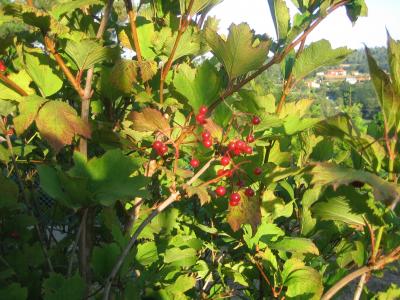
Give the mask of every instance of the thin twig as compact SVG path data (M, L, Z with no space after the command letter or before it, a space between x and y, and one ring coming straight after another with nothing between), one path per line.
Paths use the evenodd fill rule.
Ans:
M19 95L24 96L28 96L28 94L16 83L6 76L1 72L0 73L0 80L6 84L9 87L18 93Z
M364 274L372 272L372 271L381 269L385 267L385 265L392 263L400 258L400 247L397 247L390 253L386 256L382 256L381 258L377 260L375 264L369 266L365 266L358 269L347 275L339 281L333 286L322 296L321 300L328 300L330 299L345 286L355 279L363 275Z
M67 277L70 277L72 272L73 259L77 248L78 246L81 235L83 228L83 222L86 218L87 212L87 208L84 212L84 216L83 214L78 230L78 231L75 238L73 247L71 251L71 256L68 264L68 268Z
M84 89L82 97L81 112L81 118L86 124L89 120L90 106L90 100L93 94L92 90L92 86L94 71L94 67L91 67L87 72L86 80ZM107 4L104 10L102 19L99 26L96 36L97 39L101 39L105 31L109 18L112 9L113 1L115 0L108 0ZM87 158L87 138L81 137L79 145L79 152L83 154Z
M366 282L367 273L364 273L361 277L358 284L354 295L353 300L359 300L361 296L363 288Z
M165 80L172 65L176 50L183 34L187 28L189 23L190 17L190 13L194 3L194 0L191 0L188 7L187 11L183 14L180 21L180 25L178 31L177 36L170 54L168 59L165 65L162 69L160 83L160 88L159 92L160 100L160 104L162 105L164 101L164 86Z
M55 41L47 35L45 36L44 37L44 44L48 52L50 52L53 56L62 71L75 90L80 96L82 98L84 95L84 91L80 85L80 84L76 79L76 78L72 73L71 71L65 63L63 59L56 49Z
M139 226L131 238L128 244L124 249L113 268L105 283L105 287L104 291L103 300L108 300L112 284L122 265L136 241L139 236L143 230L157 215L163 211L169 206L176 201L181 194L179 191L173 193L163 202L156 208L152 212ZM215 159L213 157L186 183L186 187L192 185L210 166Z

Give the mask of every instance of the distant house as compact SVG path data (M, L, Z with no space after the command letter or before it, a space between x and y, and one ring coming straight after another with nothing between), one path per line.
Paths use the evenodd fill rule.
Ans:
M358 82L357 78L353 77L347 77L346 80L346 82L352 85L357 83Z
M347 76L347 72L345 69L341 68L337 68L335 69L331 69L325 72L324 76L324 80L329 82L340 81L345 80Z
M319 89L321 86L318 82L314 81L307 81L306 84L308 88Z

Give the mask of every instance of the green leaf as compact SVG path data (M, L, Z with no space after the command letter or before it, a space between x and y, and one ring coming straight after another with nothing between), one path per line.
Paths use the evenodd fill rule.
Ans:
M119 246L115 243L108 244L104 244L100 246L94 248L91 261L91 264L95 274L99 278L103 279L107 277L113 268L121 252Z
M88 183L86 178L69 176L61 171L45 165L41 165L37 167L40 180L40 185L44 192L46 192L49 196L58 201L64 206L74 209L89 205L87 187Z
M38 112L41 106L45 104L47 100L43 98L36 95L31 96L23 97L18 107L20 114L13 119L14 127L16 131L17 135L21 135L33 122L36 118Z
M89 189L92 195L92 200L105 206L113 206L116 200L125 201L131 200L137 197L145 197L149 194L146 188L149 179L142 175L135 174L142 166L142 159L126 156L118 149L114 149L106 152L103 156L93 158L87 162L80 154L76 153L74 157L75 165L68 173L69 175L79 177L87 178L89 181Z
M241 89L239 92L240 97L244 100L234 102L234 104L239 110L259 115L262 119L262 115L266 115L265 119L269 117L266 113L275 113L276 108L275 107L275 102L276 100L273 94L261 94L253 90Z
M162 132L165 136L170 136L171 132L171 128L170 127L167 119L162 115L160 111L150 108L145 108L140 112L133 111L128 115L128 119L132 121L132 129L142 132L153 132L158 131Z
M346 4L346 12L349 19L354 23L357 21L358 17L363 17L368 15L368 8L365 2L365 0L353 0Z
M325 40L320 40L312 43L303 50L295 61L293 68L292 73L296 81L298 81L319 68L323 66L335 65L339 63L352 53L353 51L344 47L332 49L329 41Z
M290 17L289 10L286 4L285 0L268 0L269 5L276 32L277 38L279 40L284 40L287 36L288 32L290 28Z
M378 300L386 300L399 299L400 297L400 288L397 284L393 283L391 283L390 287L384 292L379 292L371 299Z
M194 69L187 64L181 64L178 68L173 81L174 86L178 93L182 94L187 99L189 104L192 106L193 110L197 112L201 105L210 105L217 97L222 85L222 80L220 75L214 66L209 61L205 61L199 66Z
M328 163L317 163L310 173L313 175L312 184L326 186L331 185L335 188L341 185L349 184L356 181L365 183L371 186L374 190L374 195L377 200L383 200L387 201L399 199L400 195L400 187L397 185L386 181L374 174L365 171L348 168Z
M16 82L28 95L34 94L34 90L31 88L29 86L32 81L31 77L28 74L25 70L22 70L18 73L12 73L7 77L14 82ZM6 85L0 80L0 99L5 100L9 100L13 101L20 102L23 97L12 89Z
M353 189L345 187L346 188L341 188L336 191L332 191L330 190L324 193L323 197L320 198L318 202L314 204L311 208L314 217L320 218L322 220L328 220L344 222L344 223L357 226L365 226L365 217L368 212L366 204L368 197L357 192Z
M17 203L19 194L19 190L18 187L15 182L7 178L0 173L0 188L1 192L0 205L0 209L15 206Z
M284 238L274 243L269 244L270 248L273 249L290 252L295 253L305 254L310 253L310 254L319 255L319 251L315 244L309 239L296 237L282 237Z
M54 71L55 67L55 63L46 55L41 53L33 52L25 52L24 56L25 66L26 71L38 87L42 93L46 97L51 96L60 90L63 84L63 81L58 74Z
M53 6L50 12L56 19L60 19L62 15L67 13L71 13L77 9L90 6L96 4L103 4L103 1L99 0L75 0L73 1L62 1L62 3L57 4Z
M27 299L28 295L28 291L26 287L22 287L19 283L13 283L9 285L0 289L0 299L15 300L23 300Z
M205 37L213 52L216 56L223 64L228 75L231 80L239 76L247 73L258 68L266 61L271 41L269 40L265 41L255 40L254 34L247 23L242 23L238 25L232 24L229 28L229 34L227 39L225 40L215 31L211 28L207 27L205 30Z
M157 247L155 242L151 241L150 242L146 242L137 246L136 260L142 265L144 266L148 266L155 262L159 259Z
M35 120L38 129L40 133L57 152L64 146L72 143L74 135L78 134L86 138L91 138L91 131L88 124L81 120L74 109L71 106L64 102L58 101L49 101L43 105L39 111Z
M104 47L99 42L95 40L85 39L86 40L77 41L69 40L65 49L65 51L74 61L79 70L84 70L88 69L101 62L105 60L111 59L116 56L117 53L116 48Z
M173 295L173 299L188 299L182 294L189 290L195 287L196 283L196 278L192 276L186 275L180 275L175 281L173 284L169 285L166 289L167 292Z
M135 85L133 84L137 82L138 68L137 61L121 59L115 62L113 69L111 71L109 78L110 84L116 89L123 93L128 94L131 92Z
M77 274L70 278L66 278L60 274L52 273L49 278L45 280L43 284L44 290L44 300L79 300L84 298L85 285L81 277Z
M366 46L366 51L372 83L373 83L375 88L385 121L386 121L387 130L389 131L393 128L398 129L400 128L400 94L396 93L395 88L390 79L389 75L385 73L382 69L380 69L375 60L371 54L368 48ZM390 63L391 71L393 67L395 69L393 55Z
M189 267L194 265L195 263L196 265L197 257L197 253L195 249L191 248L182 249L178 248L171 248L166 250L164 259L164 263L171 264L175 266Z
M285 263L282 273L284 284L287 288L285 295L288 299L310 299L314 300L320 299L323 291L322 278L320 274L314 269L310 267L306 266L300 261L296 259L288 259Z
M210 9L217 4L223 1L224 0L194 0L190 11L190 16L193 16L199 12L207 8L208 10ZM186 13L188 12L189 4L192 0L179 0L180 4L180 10L182 14Z
M387 32L387 36L388 42L387 40L388 55L390 71L393 87L397 95L400 95L400 41L393 40L389 33L390 32Z
M245 195L243 191L240 191L241 200L238 206L229 206L229 212L227 216L227 220L231 227L233 231L239 230L243 224L249 224L252 226L253 232L256 232L258 226L261 222L261 218L260 203L256 196L249 198Z

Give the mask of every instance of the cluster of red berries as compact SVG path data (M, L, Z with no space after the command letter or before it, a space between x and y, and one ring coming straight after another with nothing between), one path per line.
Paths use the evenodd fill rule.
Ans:
M220 164L224 167L228 166L231 162L231 157L242 155L251 155L253 152L253 148L247 143L251 143L255 141L254 135L250 133L246 138L246 142L242 140L236 140L228 143L225 154L220 158ZM196 116L196 122L200 125L204 125L206 122L206 117L207 109L205 106L201 106L197 115ZM212 145L211 133L206 130L202 131L202 145L209 149ZM233 192L229 198L229 206L236 206L240 204L241 196L239 192ZM220 169L216 172L218 177L232 177L234 173L235 169ZM217 196L222 197L226 195L227 191L225 186L220 185L216 187L215 192ZM252 188L249 187L245 189L244 194L248 197L252 197L256 194ZM251 121L252 125L258 125L261 121L258 116L253 116ZM189 164L194 168L198 167L200 163L197 159L193 158ZM252 172L256 175L261 175L262 169L258 167ZM244 183L239 180L238 185L240 188L244 186Z
M0 60L0 72L4 72L8 69L7 68L2 60Z
M156 152L159 156L164 156L168 151L168 147L162 142L158 140L157 140L153 143L152 147Z
M206 122L206 114L208 110L206 106L201 106L199 110L199 112L196 116L196 120L198 124L204 125Z

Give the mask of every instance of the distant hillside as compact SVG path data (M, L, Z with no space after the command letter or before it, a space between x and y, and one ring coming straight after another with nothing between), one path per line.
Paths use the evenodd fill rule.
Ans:
M358 49L353 53L345 59L346 60L342 63L351 65L349 70L356 70L362 73L367 73L369 72L367 60L365 52L365 49ZM375 47L370 49L373 56L377 61L378 65L388 71L387 51L387 47Z

